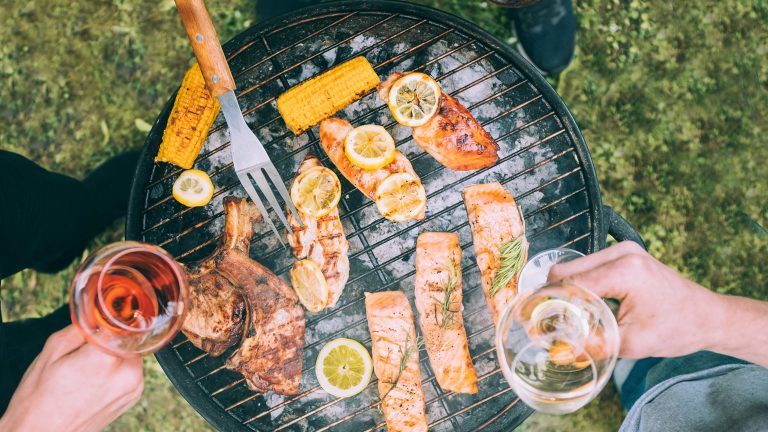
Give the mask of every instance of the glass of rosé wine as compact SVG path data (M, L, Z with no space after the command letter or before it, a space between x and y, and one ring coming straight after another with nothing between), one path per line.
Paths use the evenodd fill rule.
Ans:
M145 355L157 351L165 345L176 335L183 321L188 288L185 272L169 253L159 247L139 242L124 241L104 246L87 257L79 267L70 287L70 306L72 321L89 342L114 355L124 357Z

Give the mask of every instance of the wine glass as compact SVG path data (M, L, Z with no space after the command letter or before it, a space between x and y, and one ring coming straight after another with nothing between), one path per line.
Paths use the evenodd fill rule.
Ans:
M496 340L496 350L503 374L515 392L526 404L541 412L562 414L572 412L584 406L600 392L609 380L617 359L620 343L618 325L608 306L601 298L589 291L569 283L557 282L518 295L506 308L497 327Z
M81 331L87 341L112 354L123 357L144 355L158 350L170 341L179 330L183 321L188 288L185 272L169 253L159 247L139 242L123 241L102 247L86 258L79 267L70 287L70 309L73 324Z
M540 252L529 259L522 269L518 281L518 293L523 293L528 292L546 284L549 271L555 264L568 262L585 256L582 252L567 248L554 248Z

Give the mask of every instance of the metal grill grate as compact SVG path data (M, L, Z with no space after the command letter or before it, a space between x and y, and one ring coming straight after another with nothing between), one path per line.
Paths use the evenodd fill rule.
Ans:
M285 20L247 30L225 46L246 120L263 143L284 179L289 180L309 150L331 167L318 142L317 127L297 138L286 129L274 105L275 98L292 85L357 55L365 55L382 78L394 71L422 71L436 77L442 88L466 105L502 147L497 166L470 172L455 172L444 168L411 141L410 130L397 125L373 92L338 114L356 125L368 123L384 124L395 139L399 150L408 156L429 194L426 220L397 225L380 218L374 205L340 175L345 193L340 203L341 218L350 243L350 279L336 308L308 316L301 393L293 396L255 393L247 388L241 375L222 367L227 354L215 359L193 347L182 334L157 357L180 392L213 424L225 430L384 430L383 418L377 407L376 377L363 393L351 399L337 400L320 389L313 372L316 355L324 343L335 337L352 337L370 346L363 301L364 291L401 290L413 299L415 240L420 231L454 231L460 236L463 258L465 320L472 355L480 382L476 396L443 392L436 383L423 349L420 356L430 430L509 430L531 413L508 388L498 367L493 346L493 330L481 288L460 190L470 184L498 180L513 193L524 211L532 252L563 244L588 253L602 246L599 194L589 156L572 118L552 89L506 46L466 22L430 9L393 2L350 2L300 11ZM151 132L134 186L128 221L128 237L158 244L186 262L211 254L224 228L222 199L229 195L245 196L234 174L223 117L217 118L195 167L209 172L216 188L212 205L195 209L184 208L171 198L171 185L180 169L152 164L170 108L169 102ZM252 242L251 255L284 278L294 259L289 249L283 249L267 228L262 226Z

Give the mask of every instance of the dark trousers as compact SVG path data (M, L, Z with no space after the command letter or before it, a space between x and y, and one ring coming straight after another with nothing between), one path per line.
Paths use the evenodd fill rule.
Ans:
M19 155L0 150L0 280L26 268L51 273L61 270L82 254L83 249L93 237L126 213L129 191L138 158L138 152L127 153L111 159L96 169L83 181L48 171ZM46 317L3 323L0 316L0 416L4 413L10 399L28 366L39 353L48 337L71 323L68 305L64 305Z

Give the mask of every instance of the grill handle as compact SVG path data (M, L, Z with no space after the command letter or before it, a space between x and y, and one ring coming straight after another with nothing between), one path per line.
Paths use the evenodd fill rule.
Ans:
M176 5L204 77L208 88L212 95L216 97L230 90L235 90L235 83L220 43L217 34L203 0L175 0Z
M603 215L606 222L607 230L607 235L609 235L619 242L627 240L633 241L647 250L647 247L641 237L628 221L621 216L608 206L603 206Z

